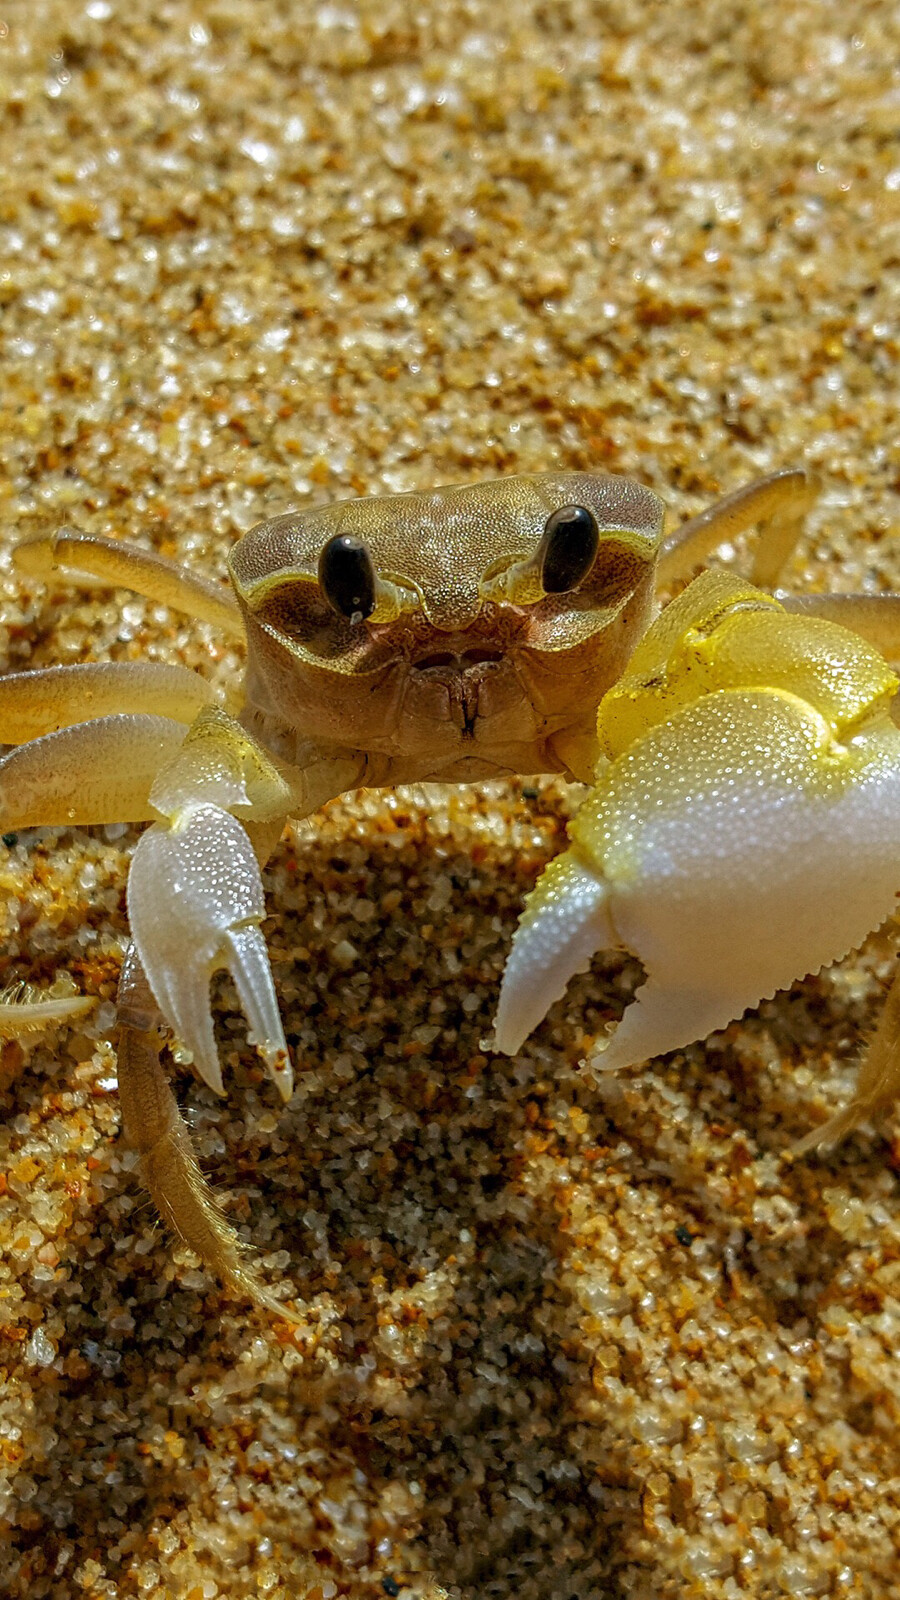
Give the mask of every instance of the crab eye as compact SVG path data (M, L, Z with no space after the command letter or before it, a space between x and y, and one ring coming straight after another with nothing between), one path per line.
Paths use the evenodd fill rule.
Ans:
M599 533L596 521L588 508L576 505L561 508L553 512L547 520L541 542L540 559L541 584L547 594L558 594L573 590L590 570L596 558L599 542Z
M318 580L321 591L328 603L337 614L349 620L369 617L375 608L376 598L376 576L371 557L365 544L353 535L345 534L332 537L322 548L318 565Z

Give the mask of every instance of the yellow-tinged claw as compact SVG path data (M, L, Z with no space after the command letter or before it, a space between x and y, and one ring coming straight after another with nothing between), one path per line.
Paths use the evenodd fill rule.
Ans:
M513 1052L591 950L618 943L643 962L647 980L593 1065L617 1069L700 1039L802 975L844 955L891 913L900 884L900 733L888 711L898 681L872 649L836 625L786 616L775 601L726 575L709 573L692 585L651 627L628 672L600 706L598 726L609 759L598 770L596 786L571 826L571 848L538 880L514 941L498 1009L498 1047Z
M654 726L671 718L676 711L715 691L756 687L787 691L814 707L828 722L836 735L841 735L880 705L887 706L900 684L882 656L864 640L835 623L787 613L777 600L729 573L714 570L704 573L664 610L637 647L625 672L605 696L598 711L598 734L604 754L614 760Z
M173 819L184 805L209 801L241 818L261 822L286 816L294 792L265 750L227 713L216 706L204 708L193 722L176 757L160 771L149 794L152 807L162 818Z

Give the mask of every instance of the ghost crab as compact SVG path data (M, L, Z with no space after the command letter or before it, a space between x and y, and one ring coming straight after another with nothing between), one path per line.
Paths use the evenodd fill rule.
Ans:
M293 1076L260 924L265 910L260 872L286 824L355 787L557 772L592 786L564 853L545 870L527 904L503 979L496 1025L496 1048L512 1054L597 949L625 946L643 961L646 982L588 1068L620 1068L700 1039L797 977L845 954L891 913L900 884L900 731L890 715L898 684L884 657L900 654L900 597L794 597L770 594L816 490L804 471L784 471L738 491L666 538L658 497L632 480L562 472L341 503L262 522L235 544L229 564L233 594L142 549L67 531L18 546L17 567L41 580L125 586L247 638L247 668L242 696L226 709L201 677L177 666L103 663L41 670L0 679L0 741L17 746L0 765L0 828L149 821L134 853L127 892L132 938L118 987L119 1083L124 1124L159 1212L227 1283L283 1314L247 1265L197 1166L186 1127L160 1064L162 1029L174 1032L208 1085L223 1093L208 991L214 969L230 969L256 1046L285 1101ZM894 984L851 1105L807 1141L833 1140L900 1091L900 984ZM719 544L761 524L752 584L724 571L705 571L651 622L656 588L686 578ZM22 1032L41 1021L31 994ZM5 1032L16 1029L14 1004L5 1008Z

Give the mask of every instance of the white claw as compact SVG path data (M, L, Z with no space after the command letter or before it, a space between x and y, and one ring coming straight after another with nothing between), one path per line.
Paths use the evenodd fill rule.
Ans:
M646 978L611 1037L598 1045L589 1066L602 1071L623 1068L699 1041L793 981L845 955L894 910L900 883L900 732L890 713L899 680L864 640L830 622L786 615L776 601L729 574L709 571L660 614L598 711L599 762L594 789L570 827L571 847L542 876L527 903L501 991L497 1047L513 1051L593 950L619 944L640 958ZM893 1022L859 1091L866 1104L895 1090Z
M283 1099L287 1102L293 1092L293 1075L288 1048L284 1036L265 941L256 923L230 930L225 939L231 957L227 961L249 1024L248 1041L257 1048Z
M542 878L542 892L539 903L526 906L505 968L495 1023L495 1049L513 1056L556 1000L562 998L571 975L586 970L595 951L619 944L609 918L607 885L588 867L570 852L551 863Z
M648 976L616 1029L589 1063L597 1071L623 1068L702 1039L799 977L843 956L893 911L900 879L900 733L883 710L841 744L821 716L794 696L751 690L709 696L654 728L609 768L572 825L573 846L538 880L518 930L501 992L497 1048L512 1052L593 951L622 945L639 957Z
M265 945L258 926L266 912L258 864L245 828L220 806L206 803L183 806L169 826L158 824L145 831L135 851L128 882L129 917L136 948L158 1005L182 1044L192 1052L197 1070L218 1094L224 1091L213 1029L209 988L212 972L223 967L231 972L250 1026L249 1038L259 1051L284 1100L291 1098L293 1077Z

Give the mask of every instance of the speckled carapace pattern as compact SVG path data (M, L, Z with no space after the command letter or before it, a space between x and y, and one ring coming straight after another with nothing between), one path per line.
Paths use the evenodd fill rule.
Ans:
M900 1121L862 1132L828 1160L787 1161L790 1143L843 1099L895 957L886 932L830 972L804 981L714 1039L592 1090L577 1063L638 980L632 963L600 957L513 1062L488 1047L499 974L523 893L562 840L575 797L559 783L352 798L285 836L267 873L269 944L300 1088L283 1112L247 1045L232 989L216 985L226 1102L173 1064L204 1164L271 1281L285 1280L309 1308L302 1327L274 1326L233 1301L157 1228L120 1138L111 1006L126 930L123 889L135 829L28 832L2 852L0 980L67 981L100 998L88 1021L30 1047L2 1047L0 1589L9 1600L336 1600L336 1596L476 1600L731 1600L805 1596L884 1600L900 1588ZM365 0L8 0L0 9L2 670L98 658L182 661L221 683L240 663L213 632L128 595L28 588L10 574L9 544L63 524L138 539L215 574L242 529L292 506L517 471L592 469L635 474L685 515L765 469L806 462L825 484L789 581L824 590L900 588L897 394L900 233L900 21L891 0L621 0Z

